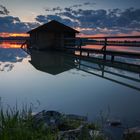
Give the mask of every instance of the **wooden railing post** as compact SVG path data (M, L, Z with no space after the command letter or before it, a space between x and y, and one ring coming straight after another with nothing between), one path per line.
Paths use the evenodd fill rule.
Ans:
M114 60L114 57L116 56L112 55L111 58L111 62L115 61Z
M80 41L79 39L80 42L79 43L80 53L80 57L82 54L82 49L81 51L82 43L82 39L80 37Z
M107 38L105 37L103 50L104 53L102 54L104 54L103 59L106 60L106 52L107 42Z

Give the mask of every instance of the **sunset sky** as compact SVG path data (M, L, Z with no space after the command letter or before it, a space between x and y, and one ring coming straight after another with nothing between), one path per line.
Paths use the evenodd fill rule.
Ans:
M134 35L140 35L140 0L0 0L0 36L4 33L24 33L34 28L51 20L57 20L80 31L84 34L91 35L113 35L111 34L119 35L123 34Z

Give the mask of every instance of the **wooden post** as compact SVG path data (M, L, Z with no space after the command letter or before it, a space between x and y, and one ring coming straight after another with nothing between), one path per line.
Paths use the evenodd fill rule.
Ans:
M114 60L114 57L116 56L112 55L111 58L111 62L115 61Z
M81 67L80 68L81 64L81 58L79 58L79 66L78 64L79 68L78 66L79 70Z
M103 63L102 72L102 77L104 77L104 73L105 65Z
M105 37L103 50L103 55L104 53L103 59L106 60L106 52L107 42L107 38Z
M80 56L82 56L82 52L81 48L82 44L82 39L80 37L80 39L79 42L80 40L79 44L80 52Z

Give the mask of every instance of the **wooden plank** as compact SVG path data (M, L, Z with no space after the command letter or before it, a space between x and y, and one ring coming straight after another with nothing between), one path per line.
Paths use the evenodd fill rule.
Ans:
M128 39L129 38L135 38L133 39L138 38L140 38L140 34L139 36L109 36L95 37L85 37L83 38L96 39L105 39L103 38L112 39L117 39L118 37L118 39L122 38L126 39L124 38Z
M93 49L81 48L82 49L76 48L66 48L68 49L76 51L80 51L84 52L93 53L103 54L117 56L126 56L131 57L140 58L140 53L132 52L125 52L117 51L107 50L105 51L97 49Z

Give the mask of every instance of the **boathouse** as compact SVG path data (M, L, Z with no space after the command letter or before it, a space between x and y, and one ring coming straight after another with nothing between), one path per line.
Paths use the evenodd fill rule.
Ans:
M65 39L68 38L74 38L76 37L76 33L80 33L78 31L57 21L53 20L49 22L32 30L27 32L30 36L29 48L30 47L34 49L42 50L43 49L63 49L65 45Z

